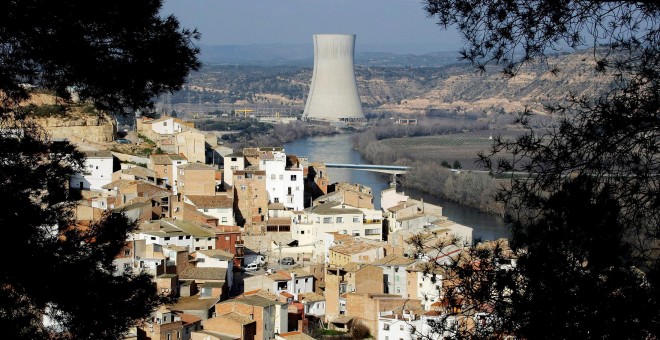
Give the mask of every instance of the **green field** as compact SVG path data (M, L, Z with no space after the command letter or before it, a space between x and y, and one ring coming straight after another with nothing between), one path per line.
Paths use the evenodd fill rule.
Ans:
M414 160L431 160L439 162L446 161L451 164L455 161L459 161L463 169L472 170L485 170L474 163L480 151L488 151L494 141L490 138L500 135L506 138L514 138L525 132L522 130L484 130L453 134L434 136L411 137L386 139L379 142L393 151L399 153L405 157Z

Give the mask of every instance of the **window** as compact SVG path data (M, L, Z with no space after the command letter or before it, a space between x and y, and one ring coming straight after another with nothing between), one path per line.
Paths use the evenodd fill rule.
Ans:
M360 221L360 217L358 216L354 216L353 218L353 222L355 223L359 223Z
M171 340L171 333L167 333L167 340Z
M205 212L208 212L208 208L203 208L204 213Z
M324 217L323 219L323 223L326 224L332 223L332 217Z
M231 160L232 161L237 161L237 158L236 157L232 157ZM233 166L232 169L234 168Z
M181 240L183 239L183 236L179 236L178 239Z
M247 187L246 185L241 185L240 187L241 191L246 191Z
M124 263L124 270L129 270L131 265L130 263Z
M225 236L225 241L229 241L230 239L230 237L229 236Z
M225 223L227 222L227 217L222 217L222 222Z
M343 223L343 217L337 217L336 220L337 223Z
M274 180L276 179L276 174L271 174L271 179Z
M164 241L165 239L166 241L171 239L169 238L171 237L164 237Z
M297 176L295 175L291 175L291 181L296 181Z
M239 180L243 178L242 176L237 176L237 180L238 178Z
M279 176L280 181L281 180L283 180L283 176L281 173Z
M404 326L402 325L400 325L400 331L403 331L404 330Z
M124 252L124 256L130 256L131 254L131 250L129 249L125 249Z
M390 329L390 325L386 323L383 325L383 330L388 330Z

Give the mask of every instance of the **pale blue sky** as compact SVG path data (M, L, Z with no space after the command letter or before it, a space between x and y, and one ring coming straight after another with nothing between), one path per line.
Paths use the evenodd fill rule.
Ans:
M165 0L161 13L165 15L170 14L177 16L184 27L198 28L202 35L201 45L241 45L279 43L286 44L312 44L312 35L317 33L336 34L356 34L356 50L390 50L395 47L401 53L424 53L434 51L456 51L461 47L461 41L455 30L444 30L437 26L435 20L428 17L421 1L417 0Z

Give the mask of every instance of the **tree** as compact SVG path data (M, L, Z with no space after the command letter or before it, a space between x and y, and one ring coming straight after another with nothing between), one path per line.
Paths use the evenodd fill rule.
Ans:
M151 313L155 307L166 300L158 294L148 274L116 270L113 259L124 249L127 236L137 226L121 214L107 214L91 225L76 225L74 210L77 198L68 186L70 175L82 169L84 155L68 142L53 141L30 119L34 108L24 102L39 91L58 95L60 103L72 105L72 92L76 93L85 106L90 103L99 109L121 112L153 108L151 99L164 92L178 90L190 71L198 69L197 49L192 42L200 37L195 30L181 29L175 17L161 18L158 13L163 1L89 3L76 1L48 1L28 0L5 2L0 18L0 125L0 199L2 203L0 222L6 237L5 252L16 257L4 262L0 272L0 323L8 339L117 339L123 337L131 327Z
M522 112L517 122L529 132L514 140L495 139L491 150L478 156L482 165L500 175L516 171L530 174L522 179L512 178L510 186L500 191L497 198L506 206L506 216L512 225L511 247L520 255L518 268L510 271L506 287L489 286L488 292L503 290L511 293L492 304L498 332L526 338L655 338L660 334L659 275L657 244L660 233L660 189L656 181L660 170L660 76L660 5L655 1L568 1L554 2L511 0L452 1L426 0L425 11L443 27L456 27L466 41L461 57L483 72L489 71L488 65L500 65L505 75L514 76L524 64L538 62L554 72L562 70L551 63L550 54L565 47L579 50L591 45L594 69L600 76L612 78L611 85L595 97L577 97L567 92L568 104L550 103L547 110L556 118L551 124L537 125L531 112ZM484 263L490 254L478 259Z

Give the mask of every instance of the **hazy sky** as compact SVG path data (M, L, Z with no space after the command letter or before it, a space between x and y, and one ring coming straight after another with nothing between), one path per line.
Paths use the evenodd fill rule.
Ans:
M443 30L424 11L422 2L417 0L165 0L161 13L164 15L173 14L178 17L183 27L196 28L202 33L201 45L240 45L273 43L296 44L312 44L312 35L317 33L334 34L356 34L356 51L368 46L371 51L383 45L385 50L395 44L408 51L399 51L407 53L438 51L454 51L459 49L461 41L455 30Z

